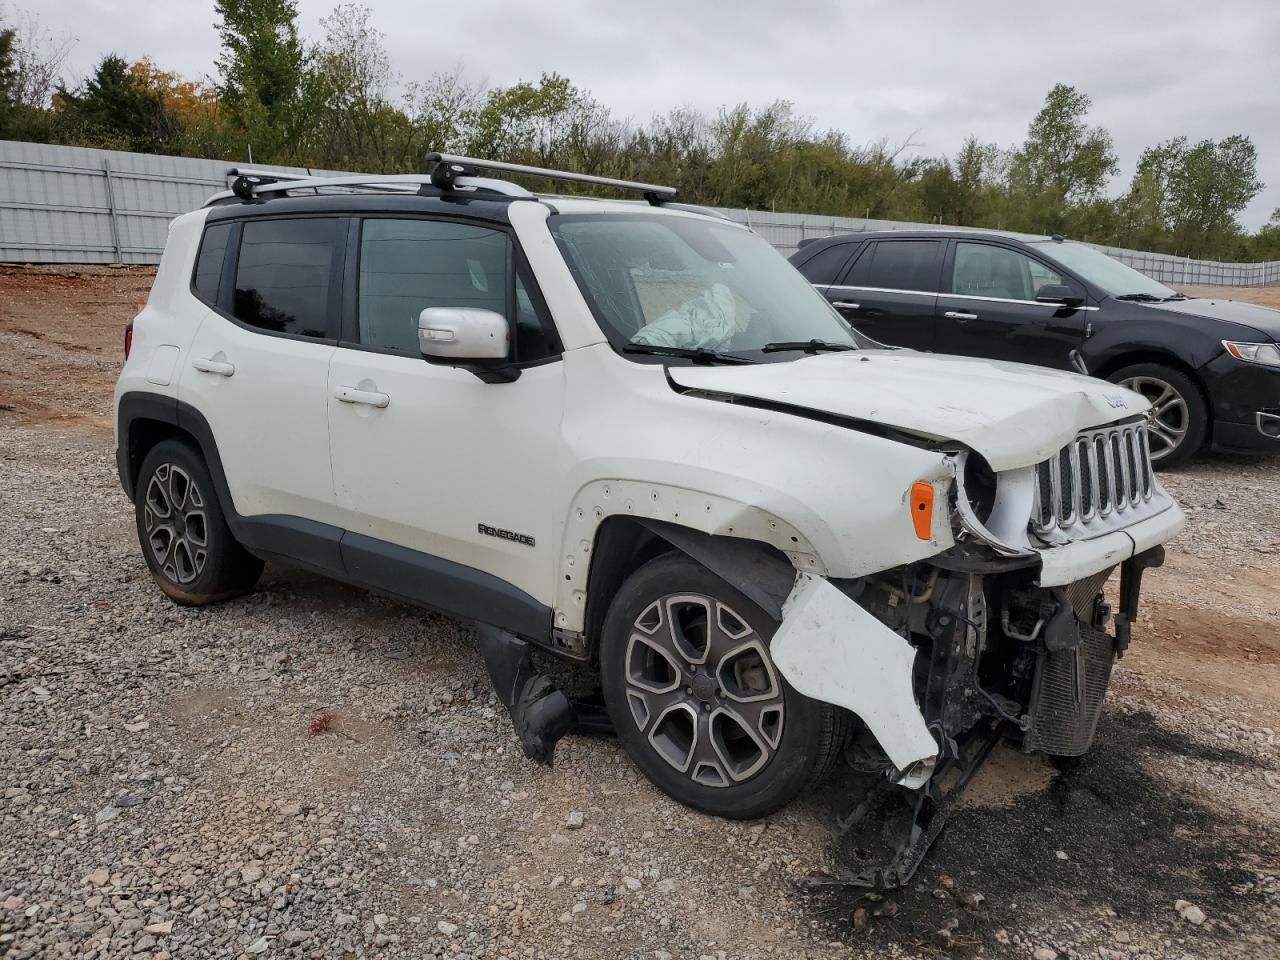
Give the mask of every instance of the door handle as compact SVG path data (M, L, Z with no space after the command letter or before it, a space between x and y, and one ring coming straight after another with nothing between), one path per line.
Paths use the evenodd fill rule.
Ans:
M192 361L193 368L201 372L213 374L225 377L231 377L235 371L234 365L229 362L203 358L197 358Z
M838 309L845 310L858 310L861 306L859 303L847 301L832 301L832 306Z
M978 315L973 313L957 311L947 311L943 314L945 318L956 320L960 322L965 322L978 319Z
M389 395L380 392L363 390L346 386L338 386L334 392L335 398L345 403L369 405L378 408L385 408L389 405L390 399Z

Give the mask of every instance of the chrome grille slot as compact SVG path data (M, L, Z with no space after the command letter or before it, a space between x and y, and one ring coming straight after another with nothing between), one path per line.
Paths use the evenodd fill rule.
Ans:
M1072 460L1073 444L1062 449L1057 459L1057 518L1059 523L1064 525L1069 523L1075 516L1074 499L1076 484L1075 480L1076 472Z
M1092 444L1085 438L1079 438L1074 445L1076 458L1079 465L1080 493L1080 515L1082 520L1090 519L1096 512L1097 508L1096 501L1097 491L1095 483L1096 470L1095 469Z
M1112 467L1113 486L1114 492L1113 502L1117 510L1123 510L1127 502L1125 469L1120 447L1120 435L1117 431L1109 434L1108 439L1108 454Z
M1051 464L1048 460L1037 466L1036 471L1037 487L1036 504L1036 514L1038 525L1045 527L1052 526L1054 522L1053 507L1053 483L1051 475Z
M1158 510L1169 504L1152 473L1146 422L1137 422L1085 431L1055 455L1037 465L1035 472L1034 505L1030 527L1033 532L1053 542L1088 538L1138 521L1159 511L1150 507L1159 495Z
M1106 513L1110 511L1111 472L1106 453L1106 443L1105 436L1099 436L1094 438L1092 443L1095 462L1098 468L1099 476L1099 512Z

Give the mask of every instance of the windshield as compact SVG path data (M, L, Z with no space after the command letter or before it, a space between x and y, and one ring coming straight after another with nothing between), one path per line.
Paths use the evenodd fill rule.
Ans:
M1143 298L1166 299L1179 296L1175 291L1101 252L1084 244L1048 240L1032 242L1042 247L1045 253L1113 297L1139 295Z
M662 350L752 354L751 360L792 359L804 353L777 351L778 344L817 341L850 349L858 345L848 326L813 287L772 247L757 236L731 224L671 215L605 215L554 215L548 225L600 327L615 347L629 352Z

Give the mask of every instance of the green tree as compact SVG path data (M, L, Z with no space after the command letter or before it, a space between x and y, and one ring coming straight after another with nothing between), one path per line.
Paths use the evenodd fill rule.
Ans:
M1264 186L1257 176L1256 149L1248 137L1235 134L1217 142L1206 140L1191 144L1185 136L1171 139L1144 151L1127 194L1121 201L1124 225L1123 242L1136 246L1195 257L1226 256L1239 247L1242 232L1237 217Z
M50 103L62 64L71 45L70 39L56 39L42 26L36 15L20 12L10 16L7 23L0 16L0 138L27 140L48 140L54 137L51 127L53 116Z
M61 109L57 125L70 139L99 146L151 153L166 152L176 147L181 133L181 124L160 95L148 88L125 60L113 54L103 57L81 90L73 91L59 87L58 98Z
M294 0L215 0L215 10L219 18L217 25L222 47L217 63L221 81L219 89L220 96L240 134L263 162L291 160L297 152L298 132L303 120L298 109L304 68L303 46L297 31L297 8Z
M1242 259L1252 261L1269 261L1280 260L1280 207L1271 214L1269 221L1254 234L1245 238L1241 244L1240 254Z
M1068 85L1056 84L1048 93L1043 107L1031 122L1025 143L1012 154L1009 172L1009 189L1022 205L1024 213L1018 226L1023 229L1058 232L1068 228L1072 205L1090 204L1101 198L1108 181L1118 168L1109 133L1101 127L1089 127L1085 119L1092 102L1087 95Z
M17 94L18 72L16 61L16 49L17 33L15 28L5 28L0 23L0 139L12 139L19 130Z
M361 164L378 171L397 169L410 125L408 118L388 104L388 90L394 78L384 46L384 35L372 26L370 9L352 4L342 4L320 22L325 32L324 39L307 53L301 85L300 121L304 123L302 154L308 163L336 169Z

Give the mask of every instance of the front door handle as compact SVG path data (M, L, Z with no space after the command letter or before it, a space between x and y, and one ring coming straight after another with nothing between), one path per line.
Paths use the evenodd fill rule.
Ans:
M945 318L956 320L961 322L965 322L978 319L978 315L974 313L955 311L947 311L943 314Z
M378 408L385 408L389 405L390 399L389 395L381 392L363 390L347 386L338 386L334 392L335 398L345 403L369 405Z
M231 378L235 371L234 365L229 362L205 358L197 358L192 361L192 367L198 371Z
M859 303L847 301L832 301L832 305L836 308L842 310L858 310L861 306Z

